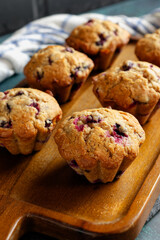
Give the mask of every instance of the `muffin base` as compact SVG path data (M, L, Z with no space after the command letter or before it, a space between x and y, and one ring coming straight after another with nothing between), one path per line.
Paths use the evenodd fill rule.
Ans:
M116 104L115 102L111 101L103 101L99 99L99 100L103 107L112 108L117 110L121 110L122 111L127 112L135 116L138 120L141 125L143 125L149 120L150 116L155 108L159 100L157 97L154 102L147 104L141 103L137 103L134 105L128 108L124 108ZM94 94L96 95L98 99L98 97L97 93Z
M50 132L35 132L35 134L30 138L23 138L23 139L19 137L14 135L14 133L12 129L2 129L1 134L2 137L0 137L0 144L7 149L10 153L14 155L21 154L26 155L30 154L34 151L38 151L41 150L42 146L48 141L52 131L53 131L56 124L59 119L59 116L58 116L53 119L53 130L50 130ZM2 134L3 135L5 136L3 138ZM7 134L8 136L5 135ZM2 133L3 130L3 134Z

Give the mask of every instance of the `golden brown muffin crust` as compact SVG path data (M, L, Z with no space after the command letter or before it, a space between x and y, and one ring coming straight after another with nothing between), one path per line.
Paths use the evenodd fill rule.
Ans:
M86 80L92 70L94 66L93 61L84 54L77 51L72 48L68 47L60 46L56 45L54 46L50 46L37 52L31 59L24 69L24 73L28 82L31 87L39 89L44 91L48 90L52 91L53 95L59 102L63 103L72 98Z
M150 34L147 34L137 42L135 50L135 53L139 59L140 60L149 62L154 64L160 67L160 45L159 41L160 37L160 29L157 29L154 33Z
M112 181L114 178L123 161L128 162L124 164L123 170L126 168L127 164L131 162L137 155L139 151L139 145L145 140L145 134L135 117L127 113L110 109L101 108L97 109L90 109L75 113L65 119L61 124L55 135L55 140L58 146L61 156L67 161L71 167L79 173L85 175L92 183L97 179L101 179L102 182ZM107 176L105 170L112 172Z
M91 55L96 55L102 49L110 49L119 47L129 42L130 34L125 30L120 27L116 24L109 21L104 21L96 19L91 19L86 23L77 27L72 31L70 35L66 40L67 44L78 50L79 50Z
M146 115L148 118L153 109L160 98L160 69L153 65L146 62L134 61L128 60L123 62L120 66L113 68L106 72L101 73L93 78L93 86L94 84L93 90L95 94L101 102L103 106L109 106L115 107L114 104L116 104L116 107L119 107L119 109L127 111L133 114L140 120L139 115ZM135 112L131 110L137 107ZM142 122L140 123L144 125L144 118Z
M37 143L43 143L49 135L53 129L57 121L61 118L62 112L56 100L48 94L34 89L26 88L15 88L4 92L0 92L0 143L6 147L10 151L14 153L12 154L17 154L24 151L26 155L26 153L31 152L31 150L39 148L41 144ZM31 149L23 149L23 146L20 146L22 142L27 141L32 143ZM10 142L14 141L16 146L14 150L12 146L10 150Z
M34 54L29 63L24 67L24 73L31 84L38 84L42 86L42 88L48 89L52 89L53 83L57 83L60 86L68 86L73 82L75 73L77 77L82 78L89 74L93 67L93 63L91 59L90 59L84 54L74 50L73 48L55 45L56 46L49 46L46 48L41 50Z
M75 28L71 33L69 37L66 40L67 44L75 49L85 53L90 57L93 59L95 66L94 70L103 70L107 69L110 65L114 54L116 50L116 49L120 49L126 44L127 44L130 38L130 34L125 30L116 24L109 21L104 21L96 19L90 19L88 22Z

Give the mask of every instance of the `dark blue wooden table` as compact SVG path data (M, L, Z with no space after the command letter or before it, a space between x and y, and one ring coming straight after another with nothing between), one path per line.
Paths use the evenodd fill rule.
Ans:
M154 9L160 7L160 0L129 0L120 3L94 10L90 11L92 12L101 13L101 14L110 15L121 15L123 14L129 16L140 16L144 14L146 14L150 12ZM160 212L159 212L147 223L144 226L141 232L137 238L135 239L138 240L160 240ZM4 91L4 90L12 88L24 78L23 74L19 74L7 79L2 83L0 83L0 91ZM55 238L51 238L40 234L34 233L29 233L27 234L20 239L23 240L56 240ZM1 42L9 37L11 35L0 36L0 42ZM70 239L73 240L75 239Z

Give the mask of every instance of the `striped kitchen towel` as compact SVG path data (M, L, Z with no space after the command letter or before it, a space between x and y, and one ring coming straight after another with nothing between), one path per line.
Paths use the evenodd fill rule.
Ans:
M144 34L154 32L156 28L160 28L160 7L151 13L140 17L128 17L123 15L117 16L107 16L100 14L92 13L79 15L61 14L54 15L37 20L30 23L14 33L14 34L0 45L0 82L16 73L22 73L24 67L29 60L32 55L40 49L45 47L50 44L58 44L62 45L65 43L65 39L76 26L82 24L88 20L94 18L108 20L112 21L119 24L123 28L127 30L131 33L132 39L137 39L143 36Z
M30 23L14 33L14 34L0 45L0 82L16 73L22 73L24 67L29 60L32 55L40 49L45 47L50 44L58 44L62 45L65 43L65 39L76 26L82 24L88 20L94 18L108 20L112 21L119 24L123 28L127 30L131 33L132 39L137 39L143 36L144 34L154 32L156 28L160 28L160 7L149 14L145 15L140 18L136 17L116 16L107 16L100 14L92 13L79 15L61 14L54 15L37 20Z

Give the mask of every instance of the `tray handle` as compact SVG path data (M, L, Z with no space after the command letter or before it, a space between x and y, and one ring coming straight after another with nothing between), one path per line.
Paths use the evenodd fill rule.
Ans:
M26 229L25 213L25 209L23 206L23 202L15 200L9 197L4 195L0 195L0 239L3 240L18 240L24 233Z

